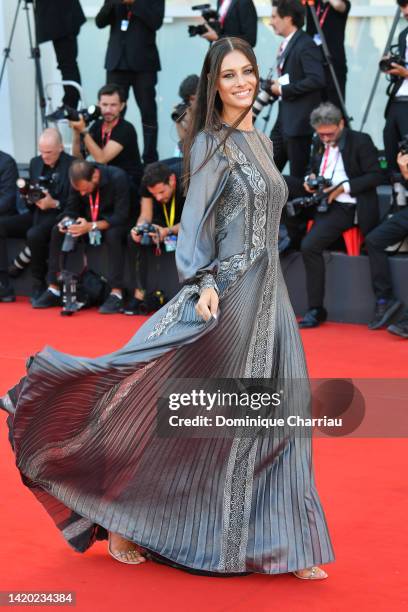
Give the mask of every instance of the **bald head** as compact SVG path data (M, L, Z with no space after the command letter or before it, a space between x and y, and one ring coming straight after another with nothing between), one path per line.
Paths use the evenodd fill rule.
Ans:
M39 144L38 146L40 154L45 164L52 167L56 164L64 148L61 133L55 128L47 128L42 133L39 139Z

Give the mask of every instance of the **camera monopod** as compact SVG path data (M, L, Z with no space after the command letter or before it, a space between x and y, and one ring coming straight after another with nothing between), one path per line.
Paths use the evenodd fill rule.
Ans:
M326 39L319 22L315 7L315 0L301 0L301 3L305 6L309 6L316 30L321 40L323 53L335 86L336 92L338 96L345 123L349 126L353 118L348 115L343 96L339 84L333 65L330 52L327 45Z
M3 79L7 61L10 57L11 48L16 28L20 8L23 2L22 8L26 14L27 29L31 56L34 61L35 67L35 79L41 117L43 127L46 128L48 124L46 117L46 100L44 90L40 59L40 51L36 40L35 27L35 8L33 0L17 0L17 5L12 24L11 32L9 38L8 45L3 51L4 57L0 73L0 89ZM32 7L34 23L34 35L33 37L29 11L29 3ZM37 119L37 114L34 115Z

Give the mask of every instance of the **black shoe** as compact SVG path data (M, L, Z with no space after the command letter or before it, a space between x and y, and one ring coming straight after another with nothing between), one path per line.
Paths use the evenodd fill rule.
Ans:
M67 112L66 108L64 104L61 104L55 111L51 113L46 116L46 119L52 122L56 122L67 118Z
M408 339L408 310L398 322L387 327L387 331L388 331L393 334L397 335L403 338Z
M327 317L327 311L322 307L318 308L313 308L307 311L304 317L299 322L299 328L313 328L318 326L322 323L326 321Z
M99 313L104 314L112 314L121 313L123 310L123 299L111 293L100 307L98 310Z
M15 302L16 299L15 296L14 290L10 283L6 283L0 282L0 302Z
M371 330L375 330L379 329L385 325L399 309L401 306L401 302L395 299L390 299L388 300L382 300L376 302L375 312L373 320L369 323L368 328Z
M126 315L137 315L141 314L140 310L141 306L145 304L144 300L141 300L137 298L133 297L128 302L123 312Z
M43 292L38 299L32 301L32 307L34 308L43 309L53 307L61 306L62 302L61 297L56 295L48 289Z
M23 273L24 269L25 268L21 268L13 264L11 264L8 269L8 275L12 278L16 278Z
M38 282L33 284L30 300L31 304L39 299L47 289L46 283L42 283Z

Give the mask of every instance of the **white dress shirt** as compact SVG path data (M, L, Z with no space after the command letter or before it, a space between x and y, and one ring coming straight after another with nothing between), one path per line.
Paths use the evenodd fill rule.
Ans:
M338 146L327 146L323 155L320 167L319 174L327 178L331 179L333 187L341 183L345 192L336 197L336 201L351 204L356 204L356 198L350 195L350 186L349 179L346 173L342 156Z
M395 97L404 96L408 96L408 78L405 78L398 91ZM406 64L408 64L408 35L407 33L406 41L406 45L405 60Z

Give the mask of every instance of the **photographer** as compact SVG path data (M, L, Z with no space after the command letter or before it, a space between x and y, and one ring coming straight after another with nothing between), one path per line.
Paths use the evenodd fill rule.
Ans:
M182 183L182 163L169 166L162 162L156 162L147 166L142 181L141 211L135 227L131 231L128 241L129 251L131 259L131 268L136 270L136 287L134 291L134 296L129 302L124 312L129 315L140 314L146 310L145 297L148 271L147 260L147 250L152 248L152 244L166 252L174 252L176 247L181 215L185 200Z
M110 34L105 64L107 72L107 83L115 83L123 88L126 100L131 86L141 114L144 139L143 160L145 164L158 160L157 147L157 140L158 134L156 96L155 88L157 81L157 72L161 69L158 51L156 44L156 32L163 24L165 0L105 0L104 4L97 15L95 21L98 28L110 27Z
M252 0L217 0L217 11L219 18L214 27L211 27L211 21L202 20L208 32L200 35L210 42L214 42L220 38L225 36L238 37L244 39L253 47L255 47L257 38L257 14L256 9Z
M191 106L196 97L196 93L198 85L199 79L197 75L193 74L186 77L181 83L179 89L179 95L183 102L174 107L171 116L172 119L175 123L178 135L180 139L178 145L181 155L183 152L183 143L189 128L191 119Z
M366 236L365 243L369 256L372 286L376 297L375 312L374 316L368 327L372 330L376 330L385 326L401 307L401 302L394 297L388 255L385 249L405 239L408 235L408 207L404 206L374 229ZM408 309L397 322L387 328L389 332L408 339ZM397 157L397 163L404 180L408 181L408 154L400 152Z
M125 105L125 97L122 89L115 84L102 86L98 93L98 103L102 117L95 121L88 129L83 118L79 121L69 123L73 129L73 154L81 158L81 138L85 148L97 163L112 165L120 168L126 172L131 182L132 200L138 192L142 173L142 165L139 152L136 132L134 126L123 118L121 113Z
M70 186L68 173L70 165L74 158L64 152L63 142L60 133L55 128L48 128L41 134L38 146L40 155L31 160L29 172L29 183L34 189L28 192L26 199L28 211L22 214L16 214L0 218L0 280L3 287L0 294L0 301L15 301L14 291L11 285L8 272L7 238L24 238L31 253L31 270L33 281L32 298L36 299L45 289L45 278L47 267L48 248L52 229L56 222L58 216L65 207L67 200Z
M122 281L124 263L123 242L127 232L129 213L129 188L127 176L122 169L77 160L72 163L69 172L71 188L66 208L59 222L52 230L49 258L49 265L47 278L49 286L39 299L33 302L33 308L46 308L61 305L61 294L58 283L58 276L61 260L61 250L66 231L76 239L84 236L91 246L98 246L103 241L107 244L109 253L109 266L108 279L111 289L111 293L99 309L101 314L112 314L122 311ZM73 224L66 229L66 220L74 220Z
M387 89L387 93L389 97L385 111L385 115L386 121L383 133L385 153L390 174L398 172L398 166L396 162L398 151L398 143L406 133L408 135L408 26L399 34L398 43L399 56L404 65L396 62L391 62L392 68L385 73L391 76L391 81ZM401 9L401 14L405 20L408 20L408 0L397 0L397 3Z
M345 101L347 68L346 56L344 44L346 24L351 6L350 0L317 0L315 6L316 14L322 30L325 37L330 56L343 98ZM337 106L341 107L339 98L329 68L325 64L326 88L323 98ZM307 5L306 24L306 31L321 49L323 54L322 44L313 19L309 5ZM324 54L323 61L325 62Z
M85 23L86 19L80 4L79 0L36 0L35 9L37 38L39 43L52 41L56 56L59 69L63 80L69 80L81 84L81 78L77 62L78 48L77 39L81 26ZM62 103L77 109L79 98L78 90L71 86L64 86L65 94ZM54 121L63 118L62 109L57 109L49 118Z
M0 220L2 216L17 214L16 203L16 183L18 176L18 172L17 165L13 157L2 151L0 151Z
M320 51L308 34L301 30L304 23L304 9L299 0L272 0L271 24L276 34L284 38L278 53L277 62L279 79L272 81L271 94L279 99L279 110L277 119L270 136L273 142L275 162L279 170L283 169L288 160L290 165L290 175L298 177L304 176L309 157L312 134L309 118L312 111L321 101L321 91L325 84L324 70Z
M322 104L312 112L310 121L317 135L311 154L309 174L304 185L305 194L312 194L314 190L313 178L324 177L332 185L322 190L327 197L325 211L320 212L314 207L307 208L302 211L302 217L314 220L313 226L301 241L301 250L306 272L306 282L309 310L299 324L301 328L313 328L326 320L327 313L323 306L325 283L325 266L322 252L342 235L344 231L353 227L357 210L359 226L364 236L378 224L378 204L376 186L381 183L382 177L376 148L367 134L346 128L340 109L328 102ZM292 223L287 219L289 233L299 221L297 217L292 217Z

